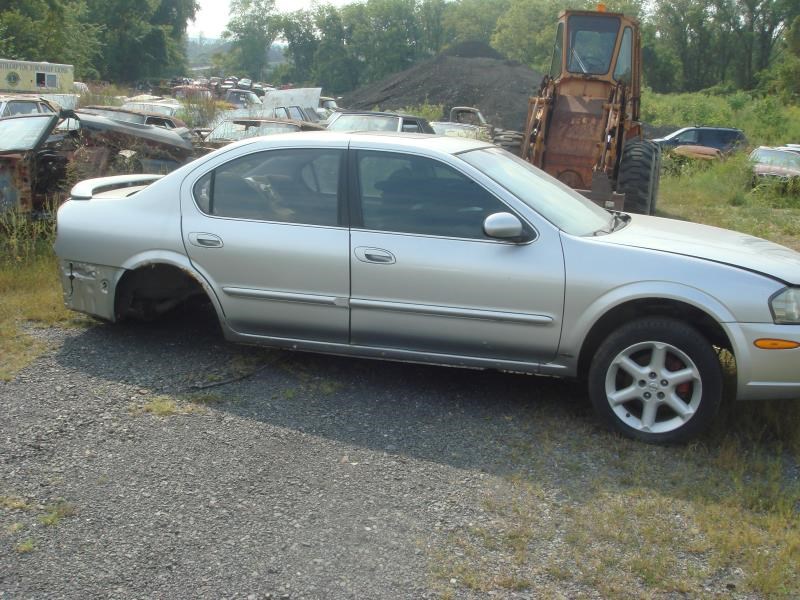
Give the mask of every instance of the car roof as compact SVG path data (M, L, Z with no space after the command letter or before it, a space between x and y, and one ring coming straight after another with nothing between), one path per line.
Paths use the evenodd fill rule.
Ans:
M392 151L415 150L423 150L427 153L440 154L454 154L482 148L497 148L492 143L469 138L441 136L430 134L390 132L339 132L327 130L302 132L250 138L234 143L226 148L252 143L259 140L266 141L269 145L278 144L286 140L294 139L303 140L303 145L312 145L318 141L323 143L338 142L357 148L362 148L373 146L377 149Z
M422 117L405 113L382 111L370 111L366 110L362 111L356 110L344 110L339 112L340 114L345 115L381 116L413 118L423 120L427 120L423 117Z

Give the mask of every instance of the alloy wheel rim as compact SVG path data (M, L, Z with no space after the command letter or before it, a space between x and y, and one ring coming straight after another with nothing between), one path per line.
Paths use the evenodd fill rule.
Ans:
M687 354L673 345L657 341L647 341L632 345L618 353L611 362L606 372L605 385L606 397L613 412L626 425L640 432L657 434L671 432L685 425L698 410L702 396L702 382L699 369Z

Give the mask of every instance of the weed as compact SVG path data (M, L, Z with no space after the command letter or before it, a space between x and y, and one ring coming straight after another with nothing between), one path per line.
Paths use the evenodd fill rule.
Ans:
M174 398L164 395L156 396L149 399L143 406L135 406L130 409L133 414L139 414L146 413L161 417L165 417L178 415L207 414L207 409L205 405L219 401L213 394L198 394L196 395L189 395L184 398L188 403L180 403Z
M40 523L45 526L55 526L64 518L75 515L76 510L71 504L64 502L60 502L46 508L46 513L37 517Z
M206 406L223 402L224 398L222 395L213 393L194 393L186 396L186 400L192 403Z
M23 523L16 522L11 524L6 528L9 534L15 534L21 531L26 527Z
M32 552L35 548L35 543L33 539L28 538L18 543L15 547L16 552L20 554L26 554Z
M31 505L25 500L19 497L15 496L0 496L0 508L11 510L27 510L31 508Z
M169 416L178 414L181 412L175 400L167 396L157 396L147 401L141 408L143 412L159 416Z

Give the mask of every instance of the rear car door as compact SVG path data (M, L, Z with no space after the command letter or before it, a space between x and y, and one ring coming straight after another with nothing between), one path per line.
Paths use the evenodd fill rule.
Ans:
M192 263L206 278L217 294L230 327L238 333L276 338L347 343L349 331L347 300L349 293L349 233L340 201L340 184L345 148L334 145L326 147L281 148L254 152L220 163L187 181L182 192L182 221L184 244Z
M528 223L528 243L511 243L488 238L483 231L483 220L490 214L515 211L499 197L451 165L435 159L412 154L363 149L351 153L351 171L353 194L351 241L351 343L358 345L448 355L448 363L456 356L534 363L553 359L559 342L564 294L564 262L558 235L551 230L538 232Z

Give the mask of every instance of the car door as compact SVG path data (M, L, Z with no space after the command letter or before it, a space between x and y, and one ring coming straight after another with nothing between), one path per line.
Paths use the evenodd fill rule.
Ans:
M553 359L559 342L564 294L564 263L558 235L551 229L539 231L527 223L527 242L513 243L488 238L483 231L483 221L489 214L514 211L505 202L462 172L436 159L409 154L357 149L350 158L353 196L351 243L351 342L355 345L390 348L445 355L533 363Z
M206 278L217 294L229 326L238 333L276 338L347 343L349 330L347 299L349 295L349 234L339 200L344 146L276 149L250 153L221 163L188 181L183 191L182 224L185 249L193 264Z

